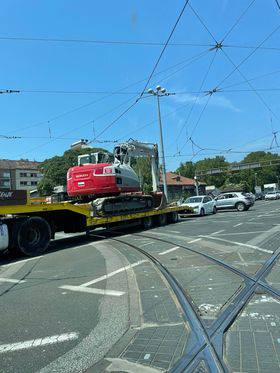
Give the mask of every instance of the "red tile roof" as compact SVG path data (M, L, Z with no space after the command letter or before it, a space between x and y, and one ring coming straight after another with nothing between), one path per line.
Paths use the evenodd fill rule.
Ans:
M39 168L40 162L36 162L27 160L16 160L0 159L0 169L33 169L35 170Z
M166 175L167 181L167 185L186 186L195 186L195 180L190 178L185 177L174 173L172 172L167 172ZM205 185L205 183L203 182L199 182L199 185ZM162 180L161 178L160 184L162 184Z

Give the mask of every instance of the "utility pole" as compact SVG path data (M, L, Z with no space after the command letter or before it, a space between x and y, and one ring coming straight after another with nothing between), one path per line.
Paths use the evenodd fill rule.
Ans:
M197 176L194 176L195 183L196 193L197 197L199 194L198 183Z
M257 181L257 173L253 174L255 175L255 191L256 193Z
M157 101L158 121L159 125L160 145L160 154L162 170L163 187L165 198L166 196L166 200L168 203L168 192L166 174L165 158L164 151L163 133L162 128L161 114L160 107L160 97L167 96L175 94L173 93L166 92L166 89L161 87L162 86L157 86L155 90L151 89L152 88L148 89L147 93L151 94L157 97Z

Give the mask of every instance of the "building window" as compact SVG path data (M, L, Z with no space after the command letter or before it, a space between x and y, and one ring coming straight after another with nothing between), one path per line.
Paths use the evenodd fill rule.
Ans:
M20 177L27 177L27 173L25 172L20 172Z
M31 186L35 186L39 183L37 181L31 181Z
M31 172L30 177L37 177L37 174L36 173L32 173Z
M0 180L0 187L3 187L10 188L11 184L10 185L10 181L2 180Z
M4 173L3 171L3 177L6 178L10 178L10 172L9 171L5 171Z
M20 181L20 185L26 185L24 186L28 185L28 182L27 181Z

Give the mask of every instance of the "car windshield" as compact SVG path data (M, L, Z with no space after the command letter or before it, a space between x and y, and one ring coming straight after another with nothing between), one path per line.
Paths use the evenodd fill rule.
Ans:
M189 197L191 198L187 198L185 201L185 203L198 203L202 202L203 197Z

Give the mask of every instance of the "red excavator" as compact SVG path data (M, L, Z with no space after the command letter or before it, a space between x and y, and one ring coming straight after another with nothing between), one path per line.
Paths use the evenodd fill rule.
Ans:
M162 195L159 190L158 148L156 144L144 143L133 140L115 146L113 154L105 153L92 153L78 156L78 165L69 169L67 175L67 192L69 196L78 199L82 202L91 202L94 209L98 215L108 215L140 211L144 211L153 207L158 204L159 194ZM140 190L140 185L138 176L131 166L131 157L148 157L151 161L151 167L153 186L153 195L145 195Z

